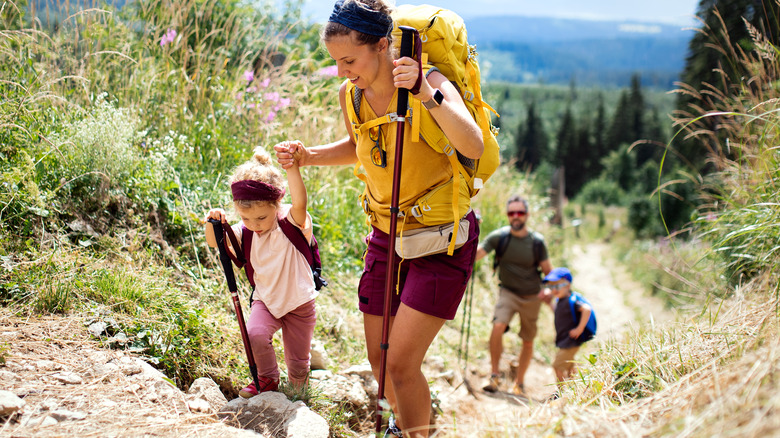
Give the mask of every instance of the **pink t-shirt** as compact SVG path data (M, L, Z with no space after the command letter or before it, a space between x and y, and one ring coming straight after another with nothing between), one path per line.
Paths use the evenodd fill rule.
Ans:
M263 302L275 318L280 318L291 311L315 298L318 293L315 288L311 268L305 258L286 236L279 226L277 219L276 227L260 235L254 234L251 246L249 259L254 271L255 288L251 300L259 300ZM312 222L307 212L306 223L302 226L297 224L289 213L291 205L283 204L278 211L278 218L286 217L294 225L301 229L309 242L312 237ZM243 224L240 222L232 227L240 243L242 240L241 234Z

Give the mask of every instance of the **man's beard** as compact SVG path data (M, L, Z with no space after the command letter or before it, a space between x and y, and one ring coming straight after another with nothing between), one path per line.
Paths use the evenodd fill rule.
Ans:
M518 231L522 230L525 226L525 222L522 222L518 224L517 222L512 222L510 225L512 230L517 231Z

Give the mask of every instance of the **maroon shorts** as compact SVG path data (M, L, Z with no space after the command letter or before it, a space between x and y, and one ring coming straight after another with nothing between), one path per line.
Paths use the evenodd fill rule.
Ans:
M420 258L403 260L399 273L398 266L401 257L395 256L394 276L397 277L398 293L393 282L391 315L395 315L401 302L413 309L435 317L450 320L454 319L466 288L474 266L479 234L479 226L472 211L466 217L470 223L468 241L454 252L453 256L448 256L446 252ZM366 314L383 316L387 262L388 234L374 228L368 238L368 246L365 257L365 266L359 285L359 309Z

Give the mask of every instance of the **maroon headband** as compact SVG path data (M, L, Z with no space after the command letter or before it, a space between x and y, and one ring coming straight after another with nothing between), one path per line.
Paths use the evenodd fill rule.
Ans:
M277 188L269 184L263 182L252 180L240 180L231 184L231 188L234 201L244 200L255 201L278 201L286 194L284 189Z

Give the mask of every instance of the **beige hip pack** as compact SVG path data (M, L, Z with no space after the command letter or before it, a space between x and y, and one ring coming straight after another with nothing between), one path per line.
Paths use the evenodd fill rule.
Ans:
M402 231L401 235L396 237L395 251L403 259L412 259L445 252L447 251L454 228L454 222L449 224L437 225L406 231ZM465 244L468 239L470 224L467 219L461 218L458 224L458 229L456 237L455 248L459 248Z

